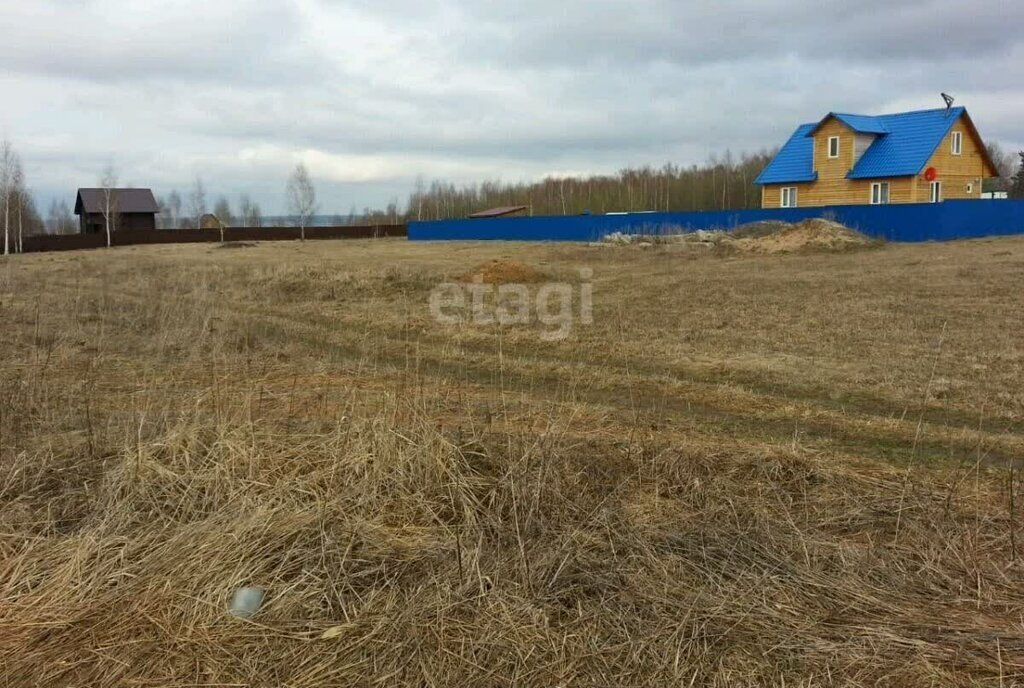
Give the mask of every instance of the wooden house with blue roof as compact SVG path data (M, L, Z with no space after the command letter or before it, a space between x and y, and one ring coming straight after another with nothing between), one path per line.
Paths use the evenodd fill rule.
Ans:
M762 208L774 208L872 204L940 202L947 199L981 199L982 180L999 175L977 130L964 107L873 116L831 113L818 122L801 125L754 182L762 186Z

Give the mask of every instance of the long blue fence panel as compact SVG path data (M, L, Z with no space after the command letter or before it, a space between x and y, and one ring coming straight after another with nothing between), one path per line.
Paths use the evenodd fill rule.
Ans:
M767 209L674 213L635 213L616 215L555 216L413 222L409 226L409 239L420 241L438 240L579 241L596 241L613 232L659 234L686 231L733 228L753 222L766 221L798 222L810 218L823 217L834 220L870 236L898 242L937 241L1024 233L1024 200L956 200L935 204L898 204L879 206L863 205L784 209Z

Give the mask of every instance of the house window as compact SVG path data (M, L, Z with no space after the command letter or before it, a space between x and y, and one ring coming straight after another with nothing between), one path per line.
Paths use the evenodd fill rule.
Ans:
M969 194L973 194L973 184L969 183L966 186L966 193Z
M941 182L937 181L933 181L930 185L930 203L938 203L942 201L942 186Z
M958 156L962 154L962 132L955 131L952 133L951 144L951 151L952 155Z
M780 207L785 208L793 208L797 207L797 187L785 187L781 189L781 200Z
M828 138L828 158L833 159L838 158L840 153L840 138L837 136L833 136Z
M871 184L871 205L889 204L889 182L881 182Z

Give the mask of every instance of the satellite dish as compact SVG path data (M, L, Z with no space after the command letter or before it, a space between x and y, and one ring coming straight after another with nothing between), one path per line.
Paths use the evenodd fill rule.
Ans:
M952 107L955 101L954 97L944 92L940 94L946 104L946 109L947 115Z
M936 180L938 176L938 173L935 167L929 167L925 172L924 176L927 181L931 182Z

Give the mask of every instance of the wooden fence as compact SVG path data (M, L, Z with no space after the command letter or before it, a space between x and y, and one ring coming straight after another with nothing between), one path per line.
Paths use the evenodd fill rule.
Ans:
M221 230L199 229L132 230L116 231L112 234L112 246L151 244L200 243L220 242ZM308 227L305 231L305 238L309 240L407 237L407 225L395 225L339 226ZM97 234L43 235L25 237L23 241L24 252L62 251L101 248L106 247L106 233ZM224 229L224 241L283 241L300 239L300 230L296 227L232 227Z

